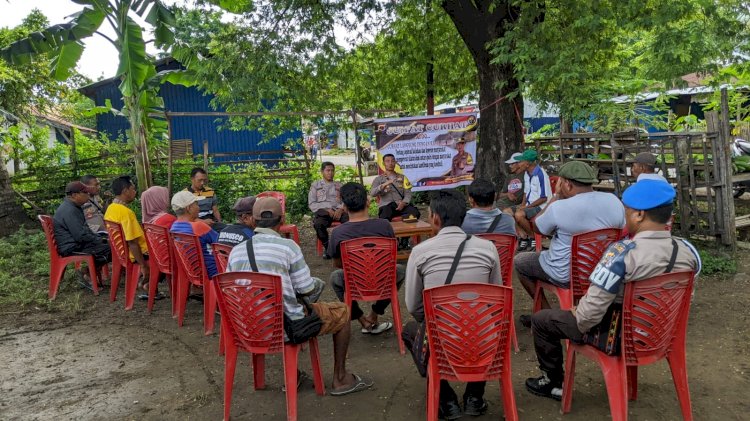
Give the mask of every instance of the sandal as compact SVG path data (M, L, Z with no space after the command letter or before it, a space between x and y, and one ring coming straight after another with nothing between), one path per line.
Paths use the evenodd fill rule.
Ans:
M393 327L393 323L389 322L380 322L382 323L373 324L368 328L362 328L360 333L367 334L377 335L389 330Z
M352 374L355 380L352 384L344 389L337 390L335 389L331 390L329 394L332 396L342 396L353 393L368 389L374 384L374 380L367 378L363 378L356 374Z
M162 300L166 298L165 294L161 292L157 292L154 297L154 300L157 301ZM146 294L139 294L137 297L138 299L143 301L148 300L149 296L148 293L144 293Z

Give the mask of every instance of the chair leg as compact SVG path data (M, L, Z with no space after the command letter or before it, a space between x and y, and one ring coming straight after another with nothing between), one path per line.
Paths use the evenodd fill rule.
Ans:
M323 252L323 246L321 241L319 240L321 239L317 239L316 246L316 252L318 256L322 256Z
M638 366L627 366L628 391L628 401L635 401L637 398L637 393L638 371Z
M572 302L572 291L559 288L556 288L556 294L558 298L560 309L564 310L568 310L572 308L573 303Z
M116 301L117 291L118 293L119 286L122 270L122 265L117 261L113 260L112 273L110 284L110 301L112 302Z
M97 296L99 295L99 288L98 286L99 282L96 269L95 262L93 257L89 257L87 260L87 264L90 278L91 278L92 287L94 295Z
M214 333L215 323L215 312L217 307L216 296L212 282L208 280L204 282L204 335L210 335Z
M320 354L318 346L317 338L315 337L309 340L310 348L311 365L313 373L313 379L315 387L316 393L321 396L325 396L325 386L323 378L322 371L320 363Z
M50 300L54 300L56 297L62 277L63 277L66 266L59 262L54 262L50 261L50 279L48 296Z
M518 417L513 386L510 368L508 368L507 372L503 374L500 382L501 386L501 391L503 403L504 416L506 421L518 421Z
M253 369L254 389L257 390L265 389L265 354L257 354L253 353L251 357ZM296 387L296 381L295 384Z
M177 312L178 326L182 327L183 325L187 302L189 293L191 286L190 282L185 279L180 279L178 282L178 293L179 295L177 299L178 308Z
M675 386L684 421L692 421L693 417L692 418L691 400L689 390L686 366L686 355L684 349L680 350L677 346L667 358L670 368Z
M510 333L515 353L516 353L520 352L515 325L514 319L511 316L510 325Z
M540 281L537 280L536 283L534 296L533 301L533 311L531 312L535 313L541 310L542 297L544 297L544 290L542 286L540 285Z
M542 236L539 234L535 234L535 251L537 252L541 252L542 250Z
M598 361L603 373L609 399L612 421L627 421L627 373L624 358L607 356L603 354L598 354Z
M427 412L427 421L438 421L439 392L439 377L437 374L437 370L432 370L428 366L427 385L427 396L426 400Z
M571 345L567 347L568 352L565 358L565 363L563 388L561 408L563 414L571 412L573 390L575 373L576 357L575 347Z
M283 354L284 362L284 366L286 393L287 413L287 421L297 421L297 362L299 350L298 346L290 344L285 344Z
M231 347L227 351L225 358L225 371L224 394L224 420L228 421L230 417L232 395L233 389L233 384L236 366L237 354L238 351L236 347Z
M292 234L293 236L293 240L299 245L300 245L299 232L296 226L294 226Z
M126 270L126 293L125 310L130 310L133 308L138 285L138 281L140 273L140 266L136 264L129 264Z
M396 326L397 338L399 349L401 355L405 355L405 347L402 338L402 333L403 325L402 327L400 308L398 299L397 290L394 285L391 301L391 306L393 314L394 322Z
M158 281L160 273L158 266L156 263L156 259L150 259L149 278L149 284L148 303L147 308L149 313L151 313L153 309L154 304L155 296L157 289Z

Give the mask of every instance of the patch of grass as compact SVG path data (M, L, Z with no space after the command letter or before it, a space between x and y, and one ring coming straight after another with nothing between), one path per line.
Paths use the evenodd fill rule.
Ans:
M28 309L32 308L50 311L62 311L72 313L82 312L81 293L74 281L75 273L71 266L67 271L63 280L56 301L51 301L47 298L49 278L49 257L46 240L43 232L38 230L29 230L22 228L16 234L0 239L0 306L15 309Z
M701 249L699 253L701 257L702 265L702 275L723 274L735 274L737 271L737 263L735 258L731 254L719 250Z

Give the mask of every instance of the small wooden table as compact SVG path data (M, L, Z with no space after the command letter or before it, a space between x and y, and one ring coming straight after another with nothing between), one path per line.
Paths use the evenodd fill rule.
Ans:
M416 236L420 238L423 236L431 237L433 228L431 224L420 220L415 223L405 223L400 221L396 222L391 222L394 232L397 238ZM397 255L397 260L407 260L410 254L410 250L400 250Z

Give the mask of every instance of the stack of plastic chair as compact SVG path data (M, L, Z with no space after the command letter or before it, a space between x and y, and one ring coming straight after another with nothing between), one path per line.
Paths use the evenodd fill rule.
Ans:
M301 345L284 343L283 316L283 295L280 276L253 272L234 272L219 274L215 279L223 332L226 332L225 378L224 387L224 420L229 420L237 355L240 350L252 354L252 359L254 386L256 390L265 388L265 355L279 353L283 355L287 410L287 420L297 420L297 376L298 356ZM310 346L310 352L315 388L318 395L325 395L325 390L319 358L317 338L312 338L307 342Z
M291 237L299 246L300 243L299 232L297 226L293 224L288 224L284 223L280 228L279 232L287 238ZM284 193L280 192L272 191L263 192L256 195L256 198L271 197L276 199L281 203L282 213L285 217L286 213L286 197Z
M457 283L423 290L425 316L430 354L428 367L427 416L428 421L437 420L439 397L440 380L468 382L500 380L505 420L513 421L518 419L512 382L510 354L510 330L512 315L512 288L480 283Z
M686 340L687 324L694 281L694 272L677 272L661 275L645 280L626 283L622 311L621 350L620 355L610 356L590 345L570 343L566 358L562 402L562 413L571 411L576 355L580 354L597 362L603 372L610 403L612 421L627 421L627 400L637 400L637 367L653 363L666 358L670 367L684 421L693 420L686 368Z
M75 255L64 257L60 256L57 249L57 244L54 235L54 223L53 218L47 215L39 215L38 218L42 225L47 242L50 259L50 279L48 296L50 300L54 300L59 289L59 285L68 264L73 263L77 265L83 261L87 264L92 283L92 288L95 295L99 295L99 291L96 271L94 257L91 255Z
M130 310L133 308L140 272L140 266L131 261L129 249L121 224L110 221L105 221L106 228L108 232L108 239L112 254L112 277L110 291L110 301L114 302L116 300L122 269L125 268L125 310ZM154 269L152 264L149 269Z
M214 328L216 304L215 290L208 276L199 239L196 235L171 232L170 236L175 249L175 258L178 268L181 272L178 278L177 297L177 304L178 324L181 328L183 324L187 301L191 286L200 287L203 291L204 315L204 331L205 335L213 334Z
M514 259L515 253L517 246L517 237L514 235L491 233L476 234L477 237L491 241L496 248L498 253L499 260L503 285L508 287L512 287L512 282ZM515 352L520 351L516 332L514 318L511 318L511 335Z
M393 316L398 338L400 353L405 354L404 344L401 339L402 329L398 291L396 283L397 243L396 238L378 237L364 237L341 242L342 267L344 272L345 294L345 303L350 309L353 300L372 301L383 299L390 299Z
M176 317L177 275L176 264L173 253L173 247L170 241L168 228L158 225L145 223L143 226L149 250L149 260L154 262L150 266L148 310L152 312L159 274L162 273L167 276L170 293L172 317Z
M574 235L572 241L569 274L569 288L560 288L550 283L537 280L534 298L533 312L541 311L542 299L545 290L557 294L561 309L570 309L587 291L590 284L589 277L600 260L607 248L621 237L621 230L617 228L607 228Z

